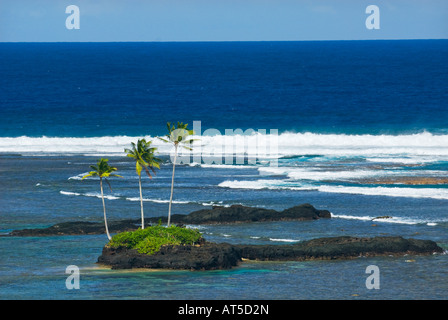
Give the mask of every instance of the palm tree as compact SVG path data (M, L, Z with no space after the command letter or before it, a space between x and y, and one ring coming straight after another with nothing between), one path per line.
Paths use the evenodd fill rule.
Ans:
M143 203L141 181L141 173L144 167L146 173L150 179L152 177L149 168L155 176L155 172L154 168L160 169L160 164L161 160L155 157L154 153L157 148L151 148L150 146L152 142L150 141L147 142L145 139L139 139L136 144L132 142L132 149L125 149L127 156L133 158L136 162L136 172L139 178L140 203L141 207L141 228L144 229L144 216Z
M157 137L161 140L168 143L172 143L174 145L175 151L173 166L171 186L171 191L169 204L168 217L168 221L167 226L170 227L171 210L174 184L175 168L177 158L178 148L180 146L188 150L192 150L193 149L185 145L191 145L194 140L188 137L194 134L194 130L188 130L187 128L188 124L183 124L182 122L178 122L176 127L169 122L167 123L168 133L165 138Z
M89 172L89 173L82 177L82 180L88 177L93 177L98 176L100 179L100 185L102 202L103 206L105 226L107 236L110 241L111 237L109 233L106 215L106 209L104 200L103 187L103 178L108 184L111 190L112 190L109 182L106 177L113 177L111 176L120 177L122 176L115 174L111 174L118 169L108 165L108 159L101 158L97 163L97 166L91 164L90 168L94 170Z

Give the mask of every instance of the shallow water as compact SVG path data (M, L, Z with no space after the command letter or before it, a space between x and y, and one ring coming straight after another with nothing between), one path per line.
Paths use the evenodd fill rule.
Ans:
M448 255L363 258L344 261L268 262L244 262L233 270L217 271L118 271L100 268L96 262L107 239L105 235L87 236L17 237L0 237L1 251L0 278L2 299L265 299L446 299L448 295ZM235 203L265 207L279 210L307 202L312 203L316 208L331 210L333 218L313 221L288 221L192 226L199 229L207 240L217 242L263 244L285 244L321 237L347 235L368 237L393 235L433 240L448 250L447 200L324 193L316 191L231 189L216 187L220 180L238 175L255 174L249 169L210 170L189 166L179 166L175 199L188 200L173 204L174 213L185 213L204 208L211 202L224 205ZM98 197L86 195L97 192L97 182L68 179L81 171L92 158L79 157L1 158L2 167L7 169L18 161L28 168L28 173L17 172L13 180L10 173L3 174L2 219L1 232L30 227L44 227L58 222L79 220L102 221L101 201ZM140 218L139 202L127 200L136 189L131 174L132 164L123 162L120 169L127 179L111 181L114 191L106 202L109 219ZM169 185L165 182L170 173L168 167L161 169L156 179L145 184L144 197L164 200L163 194L168 195ZM75 265L81 269L80 290L68 290L65 286L65 267ZM380 290L368 290L364 284L368 275L365 271L368 265L377 265L380 269ZM166 215L167 203L146 201L144 205L146 216ZM371 221L371 217L389 215L395 218ZM75 194L61 194L61 189Z
M1 299L165 299L169 300L186 299L218 299L222 300L245 299L395 299L446 299L447 288L446 255L414 257L410 256L398 257L359 258L342 261L270 262L244 262L239 266L231 270L219 271L180 271L146 270L138 271L102 269L92 263L100 252L99 248L104 242L103 236L87 236L83 243L73 237L60 237L64 239L29 239L25 241L12 238L2 239L2 245L15 245L13 252L34 251L34 254L27 254L28 263L24 265L22 256L12 254L0 272L2 281ZM80 268L80 290L68 290L65 286L65 267L70 264L77 264ZM366 269L370 264L380 267L380 289L367 290L365 283L367 276ZM46 247L46 254L36 248ZM79 245L83 245L83 249L79 250ZM64 243L62 250L60 242Z

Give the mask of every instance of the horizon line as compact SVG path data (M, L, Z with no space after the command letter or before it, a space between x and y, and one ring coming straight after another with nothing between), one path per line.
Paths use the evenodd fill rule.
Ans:
M405 41L416 40L420 41L429 40L448 40L448 38L380 38L376 39L324 39L302 40L166 40L168 41L158 40L148 41L144 40L102 41L35 41L0 41L0 43L220 43L243 42L325 42L348 41Z

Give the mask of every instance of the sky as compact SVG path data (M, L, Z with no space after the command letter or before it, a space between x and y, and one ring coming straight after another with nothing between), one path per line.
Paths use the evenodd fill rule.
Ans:
M105 42L126 41L290 41L313 40L359 40L382 39L448 39L448 0L197 0L26 0L0 0L0 42ZM68 29L65 23L70 14L65 12L68 5L76 5L79 9L79 29ZM368 29L365 24L370 15L365 9L370 5L376 5L379 10L379 29Z

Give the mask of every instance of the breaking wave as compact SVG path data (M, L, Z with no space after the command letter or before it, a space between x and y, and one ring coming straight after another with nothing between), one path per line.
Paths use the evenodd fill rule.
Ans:
M377 196L403 197L420 198L427 198L443 200L448 200L448 188L419 188L397 187L384 187L380 186L376 187L355 187L338 185L338 186L329 185L307 186L300 186L299 184L291 182L279 180L262 180L248 181L229 180L223 182L218 185L220 187L234 189L248 189L259 190L263 189L280 190L285 189L299 191L315 191L331 193L353 194Z
M214 202L214 201L205 202L191 201L173 200L172 203L175 204L198 204L204 206L221 206L228 207L231 205L225 204L221 201ZM58 192L63 195L70 196L77 196L94 197L101 198L101 193L85 193L71 192L62 190ZM105 199L114 200L120 200L118 199L134 202L140 201L140 197L134 197L114 196L105 194L104 197ZM164 203L168 204L170 200L163 199L159 199L143 198L142 201L147 202L159 203L164 204Z
M308 132L306 133L282 133L278 135L266 134L241 135L227 136L222 135L210 136L194 136L201 141L196 143L195 152L208 156L244 154L248 156L266 157L289 157L299 155L362 155L367 156L396 155L408 160L407 155L432 156L448 155L448 135L438 135L427 132L404 135L376 135L320 134ZM122 136L86 137L34 137L22 136L20 137L0 137L0 153L36 154L41 155L80 155L106 155L123 154L123 150L140 138L152 139L154 145L161 154L169 154L173 151L171 146L151 136L140 137Z
M384 217L362 216L355 216L351 215L335 214L331 213L331 218L342 219L357 220L366 221L370 221L373 223L386 223L401 224L412 225L421 224L425 224L429 226L437 226L439 222L446 222L446 220L437 221L427 220L421 218L403 217Z

